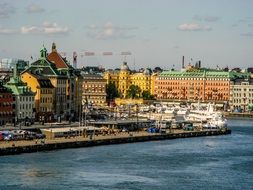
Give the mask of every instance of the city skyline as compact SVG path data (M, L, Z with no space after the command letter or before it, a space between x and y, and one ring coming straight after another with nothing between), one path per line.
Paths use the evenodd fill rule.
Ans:
M0 3L0 59L7 58L18 58L31 61L39 57L39 51L44 44L48 51L51 52L51 46L54 41L59 52L66 52L67 58L72 63L72 52L78 52L78 66L96 66L101 65L106 68L120 67L125 59L131 69L146 67L152 68L159 66L164 69L181 68L182 56L185 56L185 63L201 60L203 67L239 67L243 68L252 67L253 54L251 53L253 38L253 13L251 9L253 2L249 0L240 1L236 0L209 1L193 0L189 1L183 0L178 1L152 0L147 1L141 0L136 1L126 0L89 1L85 0L64 1L16 0L11 1L3 0ZM85 52L94 52L96 56L80 56ZM113 52L111 56L102 56L103 52ZM122 56L120 52L132 52L127 56Z

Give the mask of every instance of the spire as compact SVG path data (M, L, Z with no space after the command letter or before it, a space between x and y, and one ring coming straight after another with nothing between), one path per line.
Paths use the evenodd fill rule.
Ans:
M41 57L39 58L46 59L47 57L47 50L43 44L43 47L40 51L40 53Z
M52 52L57 52L56 45L54 41L52 44Z

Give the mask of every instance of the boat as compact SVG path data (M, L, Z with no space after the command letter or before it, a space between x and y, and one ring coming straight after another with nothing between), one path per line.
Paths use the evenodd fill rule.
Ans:
M214 105L209 103L206 110L202 110L199 108L195 110L190 110L189 113L184 116L184 118L186 121L197 122L206 123L202 126L209 128L211 127L216 128L214 127L220 128L227 127L227 121L224 117L221 112L215 111L214 110ZM204 125L207 124L206 126Z

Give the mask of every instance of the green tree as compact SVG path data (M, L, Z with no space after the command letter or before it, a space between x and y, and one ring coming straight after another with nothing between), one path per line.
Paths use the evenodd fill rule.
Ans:
M143 99L146 100L154 99L154 96L152 95L151 94L149 91L143 91L142 94Z
M115 83L109 82L110 83L106 85L107 100L108 102L118 97L119 97L119 93L115 85Z
M132 99L140 97L141 90L139 86L133 85L131 85L127 91L127 97L130 98L134 98Z

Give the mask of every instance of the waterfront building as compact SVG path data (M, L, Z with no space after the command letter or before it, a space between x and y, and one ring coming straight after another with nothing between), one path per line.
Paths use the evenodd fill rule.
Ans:
M66 107L68 119L70 116L72 120L73 119L77 116L79 115L79 111L81 107L82 101L82 91L83 79L80 73L80 70L78 70L71 66L70 63L57 52L56 45L54 42L52 45L52 49L51 53L47 55L47 59L53 63L54 63L58 71L66 76L67 76L66 85Z
M8 123L10 123L8 124L14 123L15 119L15 110L14 112L15 105L15 101L14 103L15 97L13 95L11 90L5 87L4 87L2 83L0 83L0 126L4 125Z
M161 72L157 77L155 83L155 88L154 93L156 98L160 100L173 100L194 102L195 101L206 101L210 102L210 101L223 104L225 101L227 104L230 99L230 84L233 79L237 77L237 72L232 72L217 70L206 69L202 68L188 67L189 69L178 71L173 70Z
M55 89L50 80L46 77L35 72L36 73L32 73L29 71L25 71L27 72L21 73L21 80L27 84L35 94L35 101L36 119L37 121L41 121L45 122L52 121L54 112L54 101L55 103L54 89Z
M93 105L102 106L106 105L106 81L101 75L95 74L88 74L82 73L83 79L83 84L82 89L83 95L82 93L83 102L85 102Z
M151 92L151 71L148 69L144 69L144 71L142 72L134 72L130 70L126 62L124 62L120 69L121 70L109 70L104 73L104 80L105 78L107 84L112 83L114 83L119 93L122 98L126 98L127 96L127 92L129 88L131 85L135 85L139 87L141 89L141 93L145 91L152 93Z
M231 82L231 86L230 101L229 103L231 111L243 112L252 111L253 111L253 79L250 77L246 75L246 76L238 78Z
M31 120L29 121L34 121L35 117L35 102L34 100L35 94L31 89L31 88L21 81L18 71L16 66L14 69L13 77L10 78L10 79L4 86L10 89L14 95L15 97L15 112L16 120L17 122L26 121Z
M67 89L66 89L68 77L67 76L63 71L57 69L56 65L52 62L47 59L47 51L45 47L43 47L40 52L40 58L36 61L32 63L31 63L30 67L23 72L24 73L28 72L30 73L34 73L48 78L53 86L54 86L54 95L53 99L54 101L53 103L54 119L62 120L60 119L66 119L68 115L67 104ZM26 82L29 83L29 81Z

